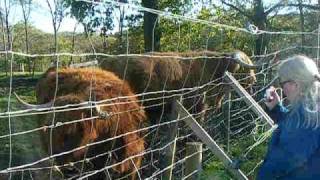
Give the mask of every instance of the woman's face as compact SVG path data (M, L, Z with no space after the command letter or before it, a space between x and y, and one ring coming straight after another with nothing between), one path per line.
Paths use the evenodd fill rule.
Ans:
M290 103L294 102L298 97L300 93L300 89L298 84L294 81L292 80L288 80L290 81L285 81L281 83L280 83L283 90L284 95L286 96Z

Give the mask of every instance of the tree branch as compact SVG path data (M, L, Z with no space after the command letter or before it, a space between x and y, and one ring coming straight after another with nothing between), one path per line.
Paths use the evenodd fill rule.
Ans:
M243 11L234 5L227 2L223 0L221 0L222 3L236 10L240 13L242 14L250 19L252 19L252 16L248 13L247 13L244 11Z
M282 1L284 0L281 0L273 6L267 10L265 11L265 15L268 16L268 14L275 10L275 9L279 8L283 6L286 6L284 2Z
M308 9L316 10L320 10L320 6L307 4L295 4L291 3L289 4L285 4L282 0L280 1L272 7L265 12L266 16L267 15L273 11L278 8L287 6L288 7L297 7L301 6Z
M288 4L287 6L293 7L297 7L301 6L308 9L316 10L320 10L320 6L307 4L299 4L301 5L297 4Z

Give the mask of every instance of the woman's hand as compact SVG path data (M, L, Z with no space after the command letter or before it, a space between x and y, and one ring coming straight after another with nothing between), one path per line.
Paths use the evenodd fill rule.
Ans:
M280 101L280 97L276 91L276 88L272 86L270 87L266 90L266 99L265 103L269 110L272 110Z

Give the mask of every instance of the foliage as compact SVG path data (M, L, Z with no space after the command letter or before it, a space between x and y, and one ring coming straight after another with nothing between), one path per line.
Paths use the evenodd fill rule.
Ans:
M114 19L114 11L117 7L111 4L108 4L108 6L106 6L98 4L89 3L81 1L67 0L65 1L64 2L64 6L71 9L70 12L71 16L75 17L79 22L83 24L89 29L86 30L91 33L101 29L102 27L108 31L109 30L113 30L114 26L113 17ZM122 0L118 2L127 2L127 0Z
M242 32L232 31L223 29L217 26L214 26L197 23L176 21L172 20L165 20L167 19L161 21L161 30L163 34L161 41L162 51L176 51L199 50L207 50L222 51L226 52L232 49L240 49L249 52L253 45L253 38ZM240 27L244 24L245 20L238 14L233 12L225 12L218 8L214 11L208 9L210 8L203 8L200 12L197 18L204 20L218 22L221 24L229 24L235 26Z

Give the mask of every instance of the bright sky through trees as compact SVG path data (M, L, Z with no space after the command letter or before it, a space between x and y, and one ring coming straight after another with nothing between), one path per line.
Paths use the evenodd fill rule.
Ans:
M37 28L45 32L49 33L53 33L53 30L52 21L49 8L47 4L46 0L34 0L32 1L33 5L31 12L29 22ZM12 8L10 8L10 18L9 22L13 24L23 20L22 10L20 5L21 4L18 3L14 4ZM62 23L60 27L59 32L68 31L73 31L75 26L78 22L76 20L68 16L66 16L65 18L64 16ZM267 0L265 1L264 1L266 5L271 4L278 2L279 1L273 0ZM82 25L77 25L77 32L81 32L84 30L83 29ZM317 0L311 0L312 5L313 4L317 4ZM3 6L3 2L1 3L0 1L0 7ZM49 0L50 3L53 4L53 0ZM114 31L118 30L114 27ZM114 21L115 24L117 24L117 21ZM117 27L117 25L114 26Z

